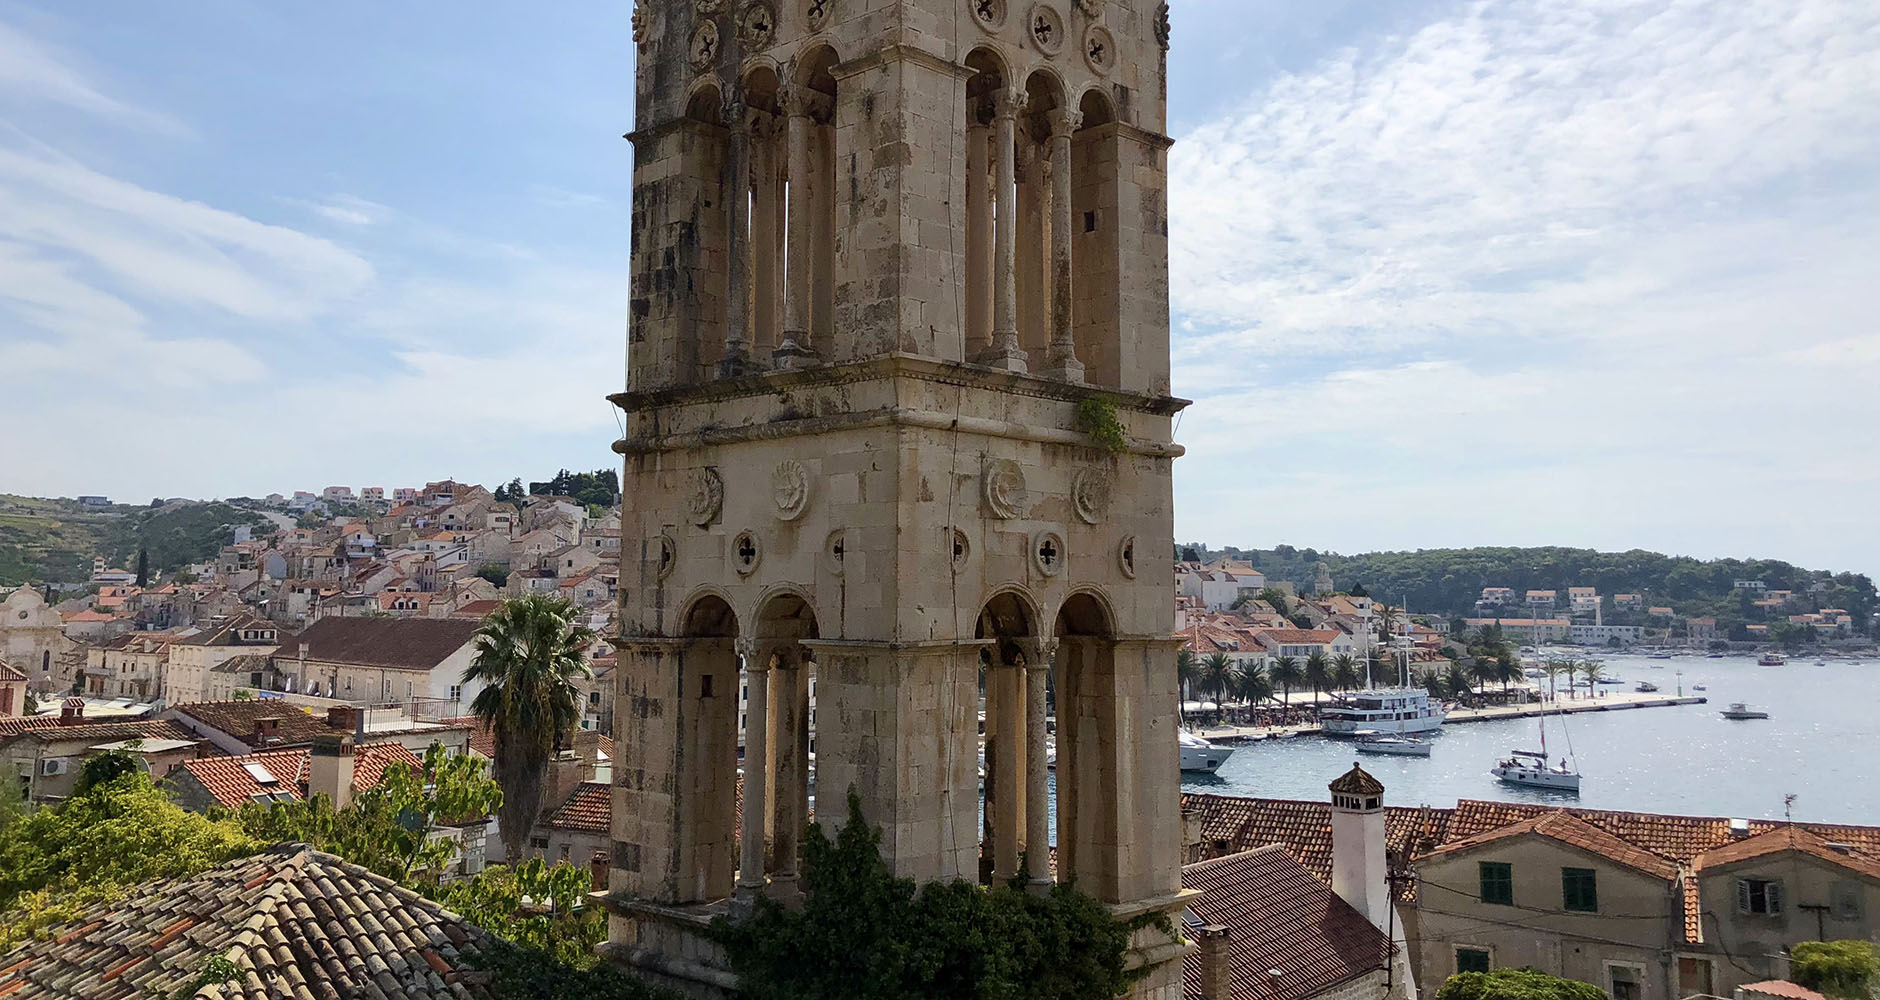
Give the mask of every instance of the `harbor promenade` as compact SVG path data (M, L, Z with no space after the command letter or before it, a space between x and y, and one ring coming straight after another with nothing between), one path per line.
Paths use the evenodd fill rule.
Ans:
M1445 725L1508 719L1679 706L1708 703L1706 696L1602 690L1593 697L1558 698L1476 708L1452 707L1447 717ZM1279 739L1322 734L1322 728L1315 722L1284 726L1189 726L1189 730L1206 739L1237 742ZM1310 704L1295 692L1294 704Z

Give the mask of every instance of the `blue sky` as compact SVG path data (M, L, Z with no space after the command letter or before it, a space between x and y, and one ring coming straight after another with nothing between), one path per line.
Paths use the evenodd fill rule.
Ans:
M1880 8L1866 0L1501 0L1497 3L1175 0L1170 154L1176 392L1196 400L1179 426L1178 536L1222 543L1308 545L1345 551L1469 544L1569 544L1779 557L1821 567L1880 570L1880 465L1872 458L1880 401ZM128 496L262 493L338 483L398 485L446 475L483 481L611 464L616 421L603 396L623 384L632 56L626 1L538 4L0 3L0 418L7 430L0 491Z

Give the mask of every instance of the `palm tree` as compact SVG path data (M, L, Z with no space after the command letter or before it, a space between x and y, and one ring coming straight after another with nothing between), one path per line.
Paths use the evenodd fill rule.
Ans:
M1451 698L1459 700L1467 698L1472 694L1469 675L1459 662L1451 662L1442 678L1442 685L1447 695Z
M492 732L494 743L492 772L504 795L498 814L499 828L511 865L520 860L541 807L548 761L579 721L583 702L573 680L593 677L585 651L597 641L597 634L579 621L577 607L560 595L532 594L507 600L481 624L473 636L474 657L461 678L466 685L482 685L470 705L471 713Z
M1343 686L1345 678L1358 678L1357 662L1354 657L1347 653L1339 653L1333 659L1333 675L1335 682Z
M1293 686L1304 681L1303 671L1296 658L1291 656L1280 656L1274 660L1268 673L1271 683L1280 687L1287 704L1290 705L1290 692Z
M1197 656L1192 649L1182 648L1178 653L1176 662L1179 686L1183 701L1192 700L1193 688L1199 673Z
M1212 693L1218 706L1232 682L1232 662L1225 653L1216 651L1204 658L1201 665L1200 684L1203 690Z
M1322 648L1312 650L1306 659L1303 672L1303 680L1313 688L1315 707L1319 702L1320 689L1330 687L1335 681L1329 669L1328 660Z
M1497 658L1478 656L1473 660L1469 670L1469 675L1474 682L1478 692L1487 684L1494 682L1500 676Z
M1499 657L1494 661L1496 674L1496 679L1502 683L1505 695L1509 692L1512 682L1519 680L1524 677L1524 672L1518 660L1513 657Z
M1404 612L1402 608L1378 601L1372 608L1376 615L1380 629L1387 642L1394 633L1395 626L1402 622Z
M1235 687L1237 696L1251 705L1272 699L1273 693L1272 683L1265 669L1259 661L1243 661L1235 672Z
M1603 665L1596 661L1589 660L1579 664L1578 671L1585 678L1587 689L1587 695L1590 699L1593 695L1595 685L1603 676Z

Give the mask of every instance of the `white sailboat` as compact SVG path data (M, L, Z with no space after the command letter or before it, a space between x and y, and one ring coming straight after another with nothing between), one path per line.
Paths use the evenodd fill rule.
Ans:
M1514 750L1489 772L1504 783L1576 794L1580 791L1581 776L1576 767L1570 767L1568 759L1572 751L1551 765L1546 746L1545 721L1543 716L1540 721L1540 751Z

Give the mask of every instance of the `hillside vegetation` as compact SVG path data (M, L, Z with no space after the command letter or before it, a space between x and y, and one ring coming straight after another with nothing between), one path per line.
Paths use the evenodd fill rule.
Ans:
M81 583L90 578L93 556L102 556L112 567L133 568L139 547L148 547L151 568L168 572L190 563L209 559L231 540L237 524L269 525L262 515L221 503L172 502L155 507L120 505L102 508L84 507L71 500L0 495L0 585L10 586L28 583Z
M1594 586L1603 597L1608 621L1624 618L1610 602L1617 593L1641 593L1646 605L1670 606L1681 616L1714 615L1724 627L1736 621L1764 621L1776 616L1773 609L1756 608L1749 593L1733 589L1737 580L1762 580L1770 590L1792 590L1797 597L1792 610L1845 609L1864 628L1876 606L1875 584L1865 575L1805 569L1779 560L1743 559L1702 560L1641 550L1612 553L1568 547L1487 547L1367 553L1348 555L1282 545L1271 549L1208 549L1208 555L1233 554L1249 560L1272 580L1292 582L1301 594L1314 592L1326 573L1342 591L1360 583L1374 598L1408 606L1416 611L1448 615L1470 615L1484 587L1557 590L1564 605L1568 586Z

